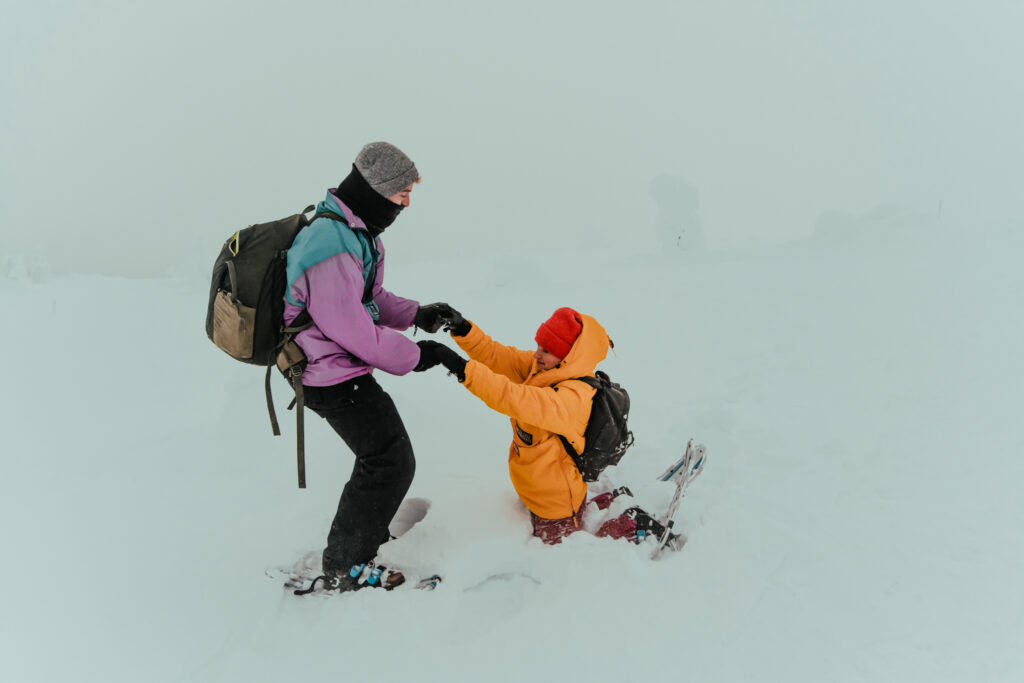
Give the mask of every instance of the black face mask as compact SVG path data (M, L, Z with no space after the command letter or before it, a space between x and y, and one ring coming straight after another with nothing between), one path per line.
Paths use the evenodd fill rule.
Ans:
M368 230L373 237L377 236L393 223L405 207L391 201L377 193L366 181L353 164L351 173L339 184L336 192L337 196L360 218L366 223Z

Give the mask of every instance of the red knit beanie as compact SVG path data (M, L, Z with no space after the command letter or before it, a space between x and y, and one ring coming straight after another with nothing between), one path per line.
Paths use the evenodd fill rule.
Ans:
M541 324L534 338L541 348L561 359L566 358L582 329L582 321L578 312L568 307L558 308L547 321Z

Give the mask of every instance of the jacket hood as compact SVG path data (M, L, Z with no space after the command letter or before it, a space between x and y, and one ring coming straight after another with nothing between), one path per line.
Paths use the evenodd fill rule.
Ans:
M557 367L541 372L533 371L524 384L534 386L549 386L568 379L592 375L598 364L604 360L611 345L611 341L605 329L591 316L580 314L582 325L581 332L567 355Z

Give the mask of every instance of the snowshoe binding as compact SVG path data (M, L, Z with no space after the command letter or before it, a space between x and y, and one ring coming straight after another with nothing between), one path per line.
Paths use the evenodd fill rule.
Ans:
M338 571L328 572L321 576L316 577L308 588L295 590L294 595L305 595L315 592L318 582L322 582L321 591L330 591L347 592L369 587L391 590L405 583L405 578L402 572L377 565L372 560L365 563L354 565L347 571Z
M633 506L623 513L636 522L636 535L633 543L640 544L649 539L659 542L665 536L667 528L649 513L641 508ZM670 550L680 550L685 542L685 537L680 534L668 532L668 538L663 546Z

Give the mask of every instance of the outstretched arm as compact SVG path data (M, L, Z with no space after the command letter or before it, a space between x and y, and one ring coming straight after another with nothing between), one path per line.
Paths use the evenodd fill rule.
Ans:
M456 336L454 328L451 335L457 344L468 354L471 359L482 364L494 372L517 383L522 383L529 375L533 368L534 361L532 352L501 344L495 341L474 324L468 321L463 321L471 327L464 336Z
M491 408L524 424L534 425L553 433L571 437L583 434L589 414L590 406L595 390L587 384L580 382L567 382L557 387L540 387L524 385L492 371L480 362L471 361L466 364L464 386Z
M419 305L417 301L401 297L394 294L382 287L384 267L384 253L383 248L378 239L377 244L380 255L378 261L373 291L373 297L380 313L379 325L399 330L405 330L413 324Z
M466 360L445 345L431 340L424 340L417 343L420 350L420 359L413 371L420 372L427 370L439 364L444 365L449 372L457 377L460 383L465 381L465 374Z
M419 350L413 342L395 330L376 325L361 300L363 291L362 264L349 254L342 254L321 262L306 271L293 287L308 290L299 294L299 300L304 300L315 324L323 334L368 365L401 376L412 370L419 360Z

